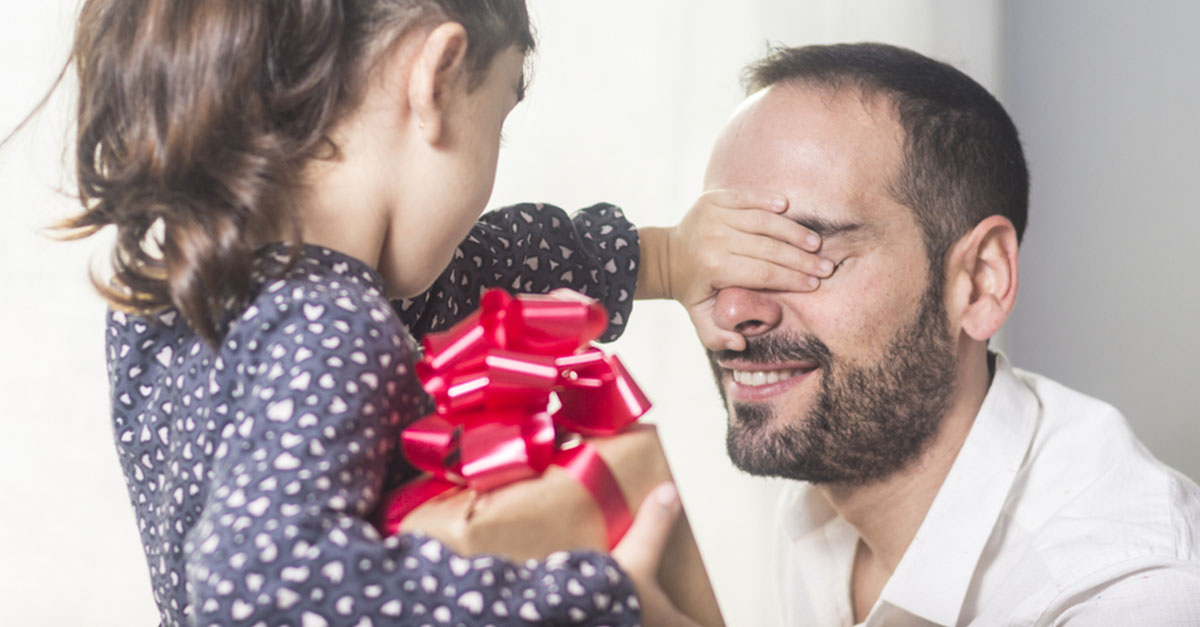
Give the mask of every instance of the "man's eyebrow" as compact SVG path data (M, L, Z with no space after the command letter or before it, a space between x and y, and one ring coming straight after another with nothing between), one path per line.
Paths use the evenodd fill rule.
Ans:
M864 223L854 222L837 222L814 216L803 216L794 219L797 223L816 233L823 239L855 232L860 230L864 227Z

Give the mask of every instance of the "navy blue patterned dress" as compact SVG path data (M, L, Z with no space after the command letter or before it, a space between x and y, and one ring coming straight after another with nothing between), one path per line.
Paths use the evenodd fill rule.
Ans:
M600 204L569 217L554 206L522 205L486 214L455 254L452 264L425 296L389 304L380 275L362 262L328 249L306 245L296 265L287 268L286 248L277 244L260 250L253 275L254 294L247 308L230 316L217 350L208 347L170 308L150 320L113 311L108 319L107 344L115 436L148 561L155 600L165 625L475 625L498 624L631 625L640 619L632 584L608 555L586 551L556 554L541 563L513 564L487 556L461 557L431 538L410 534L381 538L369 522L384 492L415 474L396 449L400 429L426 413L429 402L412 371L418 355L414 337L451 325L476 307L482 290L493 285L528 292L568 286L600 300L613 315L607 338L619 336L631 306L639 254L637 234L616 207Z

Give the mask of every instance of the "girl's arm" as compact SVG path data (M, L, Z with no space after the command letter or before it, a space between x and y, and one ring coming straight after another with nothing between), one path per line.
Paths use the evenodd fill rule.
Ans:
M558 288L570 288L599 301L610 314L610 325L601 341L611 341L620 335L629 317L637 281L640 252L638 232L618 207L602 203L578 211L572 215L551 204L525 203L485 213L455 252L451 264L427 291L412 299L394 301L393 305L414 336L418 337L450 326L476 309L482 292L488 288L499 287L515 293L545 293Z
M702 195L677 226L635 228L618 207L598 203L569 216L560 208L544 204L522 204L486 213L459 247L450 265L428 291L413 299L393 303L416 338L449 326L476 309L483 289L499 286L512 292L543 293L566 286L600 301L610 313L610 325L602 341L617 339L626 324L634 298L673 298L687 308L701 336L718 335L738 349L742 337L719 331L706 314L718 289L729 286L790 291L812 291L832 270L832 264L816 255L821 243L816 234L780 214L788 207L786 197L759 190L713 190Z

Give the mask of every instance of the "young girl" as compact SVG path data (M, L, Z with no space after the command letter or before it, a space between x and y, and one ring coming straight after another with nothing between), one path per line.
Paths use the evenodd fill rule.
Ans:
M582 550L526 566L452 554L436 541L414 534L381 539L368 521L383 493L414 474L395 449L400 429L427 411L427 400L411 368L418 356L412 336L450 325L473 309L482 289L495 285L524 292L568 286L600 300L613 315L608 338L620 335L634 297L673 297L699 309L722 283L809 290L809 275L824 275L802 228L779 216L742 207L784 208L770 193L730 192L704 197L678 228L635 230L615 207L600 204L570 217L554 207L524 204L478 218L492 190L502 120L523 95L523 61L534 45L523 0L204 0L88 0L82 8L73 55L79 74L78 175L85 211L70 224L85 234L115 226L114 277L98 287L112 305L107 340L115 435L164 624L636 624L642 609L631 576L646 602L662 596L652 586L655 529L646 531L646 518L664 530L670 517L653 511L640 517L619 551L624 568L607 555ZM780 238L776 259L737 254L720 238L735 231L741 244Z

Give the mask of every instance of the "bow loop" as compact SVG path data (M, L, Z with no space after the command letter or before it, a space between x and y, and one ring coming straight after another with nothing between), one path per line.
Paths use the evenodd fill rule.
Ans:
M463 431L439 415L430 415L414 423L403 431L401 444L403 452L412 465L440 478L447 478L461 476L454 458Z
M426 500L456 485L482 492L542 474L552 463L564 468L595 497L605 515L610 541L614 544L628 526L629 513L612 474L587 443L574 452L558 447L572 433L585 436L614 435L630 425L651 406L618 359L590 345L607 327L607 313L596 301L562 289L548 296L510 296L500 289L483 294L480 309L444 333L429 334L424 341L425 353L415 372L435 403L436 413L419 420L402 432L402 450L413 465L435 477L400 489L392 501L404 506L388 507L387 531L396 531L403 516ZM547 413L552 393L558 395L561 407L553 414Z

